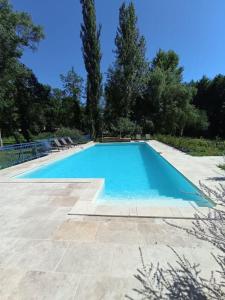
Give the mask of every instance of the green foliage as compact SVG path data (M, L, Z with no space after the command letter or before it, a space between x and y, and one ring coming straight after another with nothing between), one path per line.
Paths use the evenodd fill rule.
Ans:
M152 134L154 131L154 124L152 120L144 119L141 124L142 130L144 134Z
M209 121L208 136L213 137L219 136L225 139L225 76L221 75L217 75L213 80L210 80L204 76L201 80L195 83L191 83L197 88L197 93L195 97L193 102L196 107L202 110L206 111Z
M105 92L106 99L105 114L105 119L106 123L111 123L121 117L129 118L141 126L146 133L152 132L182 136L187 133L200 135L205 133L209 125L206 113L202 110L195 107L192 102L196 92L196 88L192 85L184 84L182 81L183 68L179 66L179 56L173 51L164 52L160 49L153 60L150 70L148 70L141 41L142 40L136 27L136 19L133 4L130 4L127 9L124 3L120 10L120 24L117 35L116 42L117 47L116 54L116 62L114 68L109 68ZM135 80L134 74L137 76Z
M15 12L7 0L0 0L0 99L0 130L4 136L14 136L13 140L17 143L30 140L41 132L46 131L53 131L61 126L74 128L83 129L84 110L81 104L82 84L82 80L75 72L73 68L65 75L61 75L61 79L63 84L63 90L53 90L48 86L39 83L34 73L19 61L25 47L35 50L39 41L43 38L43 33L41 27L34 25L31 18L28 14L24 13ZM22 133L24 138L20 138Z
M81 93L77 88L76 95L74 89L73 91L74 95L70 94L68 90L63 90L55 89L53 90L48 86L40 84L31 70L27 69L24 65L20 65L20 71L15 78L12 97L11 101L6 101L7 105L0 110L4 114L4 118L1 119L3 131L5 136L9 135L13 135L16 137L15 133L19 130L28 142L33 136L38 135L40 132L47 131L53 132L58 128L63 126L73 128L83 129L84 109L80 103L81 99L79 98ZM22 140L16 138L16 142L20 142ZM81 80L77 75L80 84Z
M76 74L78 80L74 83L70 82L67 83L73 87L71 91L68 90L68 86L64 86L65 90L56 89L52 89L50 97L46 111L46 131L55 131L56 128L61 127L77 128L77 129L86 131L86 128L84 122L85 114L85 110L81 101L81 88L82 79Z
M219 140L209 140L201 138L202 139L193 138L181 137L177 137L169 135L162 135L158 134L153 136L153 140L154 139L169 145L189 154L195 156L218 156L224 155L225 151L225 141Z
M185 133L195 136L196 135L206 134L209 124L207 115L206 111L198 109L193 105L192 104L192 108L189 112L189 114L187 120Z
M95 5L94 0L80 0L81 6L82 4L83 23L81 26L81 31L80 35L82 40L83 46L82 50L85 66L87 73L87 83L86 92L87 104L86 102L87 117L86 121L87 121L89 125L89 129L92 137L96 138L98 134L100 125L99 122L99 104L102 93L102 75L100 69L101 56L100 43L100 37L101 29L100 25L97 29L96 20Z
M183 68L178 66L179 64L179 58L178 56L174 51L170 50L167 52L165 52L161 49L160 49L153 60L152 65L152 69L154 69L158 68L163 71L169 73L170 73L171 78L173 77L175 82L180 82L182 79Z
M143 36L141 36L137 27L137 18L133 2L127 5L123 2L119 12L119 25L118 27L115 41L116 47L115 53L116 59L113 67L109 68L107 76L107 82L105 88L106 106L105 113L106 121L110 122L116 118L122 117L127 118L133 117L133 109L136 104L137 98L141 96L144 90L147 81L148 65L145 56L145 41Z
M42 27L34 25L30 16L23 12L15 12L7 0L0 0L0 129L7 134L11 133L11 134L19 129L18 122L19 116L18 109L16 105L16 96L18 93L18 87L16 85L22 76L27 76L27 73L19 61L19 59L22 55L24 48L29 48L35 50L39 41L44 37Z
M139 32L134 4L123 3L119 11L119 21L115 41L115 63L108 69L105 87L105 106L101 105L102 87L102 75L100 69L101 56L100 41L101 27L96 25L95 0L80 0L82 8L83 20L81 27L82 51L87 74L86 89L86 108L82 100L83 86L83 80L72 67L65 75L60 75L63 89L53 89L49 86L41 84L37 79L34 73L19 61L25 48L36 49L39 41L44 37L42 28L34 24L30 16L23 12L14 11L8 0L0 0L0 131L3 138L11 136L15 142L28 141L43 132L56 132L57 128L65 127L90 132L94 140L101 131L108 130L117 134L126 135L140 132L184 136L202 136L212 138L218 137L225 138L225 76L221 75L216 76L213 80L203 77L200 81L187 84L183 82L183 69L179 64L179 56L172 50L166 52L160 49L151 63L147 61L145 54L146 50L144 37ZM208 143L205 152L214 153L212 149L208 151ZM196 144L196 153L201 152Z
M66 137L68 136L74 139L74 141L82 141L84 140L84 136L82 132L77 129L75 129L64 127L62 127L52 132L42 132L36 135L31 135L31 139L32 141L36 141L46 139L50 139L56 137ZM3 144L6 145L14 144L19 143L25 143L26 141L23 136L23 135L17 132L13 135L15 136L11 136L3 138Z
M82 83L83 85L83 80L75 71L73 67L68 71L66 75L61 74L60 77L63 84L63 87L65 96L70 97L79 102L81 101L82 92L83 88Z
M3 145L7 145L21 143L25 143L26 141L22 134L21 134L17 132L15 132L13 136L5 137L3 139Z
M54 132L45 132L41 133L38 135L33 137L33 140L50 139L54 137L66 137L68 136L72 138L77 141L79 141L83 139L83 135L82 132L76 129L66 128L67 127L63 127L58 129Z
M15 83L15 93L14 97L15 101L15 106L17 109L18 116L17 121L17 128L20 128L23 135L28 142L31 138L31 134L36 134L43 130L45 125L45 110L49 100L50 94L50 88L39 83L36 77L32 72L32 71L22 66L21 70L21 75L16 78Z
M31 17L27 13L21 12L15 12L10 4L8 0L0 0L0 43L1 47L0 64L0 77L2 80L2 75L6 75L5 73L12 68L17 58L20 58L22 55L24 47L28 47L35 51L37 44L44 36L43 32L41 27L33 24Z
M112 124L111 129L111 131L117 135L119 134L119 135L123 137L127 135L130 135L128 136L135 134L136 132L139 133L141 132L141 128L138 126L133 122L130 119L126 118L119 118L114 127Z
M220 164L218 167L225 171L225 164Z
M206 116L192 105L192 100L196 90L192 86L182 83L182 76L183 68L179 66L179 58L175 52L171 51L165 52L160 50L154 59L152 64L148 86L144 99L140 104L144 118L151 119L153 122L155 131L161 133L170 134L183 135L185 129L197 126L200 131L207 127L207 120Z
M45 130L51 132L55 130L59 127L62 126L63 121L62 118L63 97L63 91L59 89L51 89L50 93L50 97L48 103L46 107L45 114L45 118L46 122L45 126Z
M68 128L64 127L60 128L53 134L57 137L64 137L68 136L73 138L77 140L81 140L83 135L82 134L79 130L75 129Z
M5 88L5 95L1 102L0 109L0 117L1 115L0 127L5 135L12 134L20 129L25 138L29 141L30 139L30 132L33 134L37 133L43 129L45 124L45 114L46 104L48 101L50 93L50 88L39 83L36 78L32 71L28 69L23 65L18 63L16 74L14 74L13 83L13 87L9 89Z
M83 127L82 125L84 117L84 110L81 103L81 99L83 87L82 85L83 83L83 79L78 75L76 73L73 68L65 75L60 75L63 84L63 88L64 88L60 96L61 96L61 117L60 115L61 124L65 127L75 128L82 129Z

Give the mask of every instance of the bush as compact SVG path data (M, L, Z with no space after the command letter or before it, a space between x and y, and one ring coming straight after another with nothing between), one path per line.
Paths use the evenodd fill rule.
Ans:
M14 135L15 136L3 137L3 145L8 145L21 143L25 143L27 142L23 136L23 135L18 132L15 132Z
M55 137L64 137L69 136L75 139L76 140L81 140L83 136L83 135L80 131L76 129L72 129L64 127L63 127L59 129L55 132Z
M141 133L142 130L140 126L138 125L137 125L128 118L119 118L116 124L112 129L113 133L115 133L123 137L127 135L132 135L136 133Z
M219 169L220 168L225 171L225 164L223 165L219 165Z
M49 139L55 137L66 137L68 136L72 138L77 141L82 141L84 138L83 134L78 130L77 129L73 129L64 127L60 128L56 131L54 132L45 132L41 133L38 135L33 137L33 140Z
M56 137L65 137L69 136L72 138L76 141L81 141L79 142L86 141L87 138L79 131L80 130L62 127L63 128L59 128L57 131L53 132L44 132L40 133L37 135L32 135L31 137L32 141L42 140L45 139L50 139ZM3 138L3 144L6 145L21 143L25 143L27 142L21 134L17 133L16 132L15 136L11 136L6 138Z
M171 146L189 154L195 156L221 156L225 154L225 141L219 140L209 140L201 138L199 139L195 138L183 137L177 137L169 135L154 135L153 139L160 141Z

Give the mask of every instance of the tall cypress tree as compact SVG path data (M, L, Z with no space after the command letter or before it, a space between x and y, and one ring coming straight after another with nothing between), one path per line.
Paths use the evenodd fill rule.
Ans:
M82 4L83 23L81 26L81 30L80 34L82 41L83 45L82 49L85 66L87 73L87 87L86 92L87 102L86 106L87 112L87 117L89 124L90 129L90 133L93 138L97 137L99 129L99 105L100 99L102 92L102 77L100 69L101 56L100 43L100 39L101 27L96 25L96 19L95 4L94 0L80 0L81 6Z

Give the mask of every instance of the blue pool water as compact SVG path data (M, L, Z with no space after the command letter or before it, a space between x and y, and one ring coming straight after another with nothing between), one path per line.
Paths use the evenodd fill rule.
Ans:
M101 201L132 201L137 200L157 202L169 202L171 205L176 204L183 205L189 201L193 201L199 206L211 206L211 203L202 197L196 187L194 186L183 176L146 143L122 143L118 144L99 144L91 147L78 153L61 160L20 176L24 178L105 178L105 187L101 197Z

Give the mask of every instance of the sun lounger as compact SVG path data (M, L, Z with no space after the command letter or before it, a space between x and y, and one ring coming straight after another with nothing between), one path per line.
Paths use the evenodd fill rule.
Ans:
M52 140L51 143L51 147L54 151L54 149L61 150L59 149L64 150L66 147L60 143L58 139L57 140L56 138Z
M61 138L59 139L61 144L65 147L69 148L73 145L68 144L64 138Z
M64 139L66 139L68 143L72 146L78 146L78 143L76 143L70 138L72 137L67 137Z

